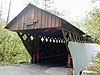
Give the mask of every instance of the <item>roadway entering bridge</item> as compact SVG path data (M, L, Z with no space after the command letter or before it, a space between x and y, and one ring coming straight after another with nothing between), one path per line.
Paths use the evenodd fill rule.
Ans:
M43 65L31 64L29 64L27 65L12 66L0 66L0 75L66 75L70 72L67 71L69 71L67 68L63 67L55 67ZM70 71L71 71L71 70L70 69Z

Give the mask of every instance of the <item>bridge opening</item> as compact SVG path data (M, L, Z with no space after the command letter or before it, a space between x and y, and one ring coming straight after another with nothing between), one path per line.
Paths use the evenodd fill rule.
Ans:
M32 63L49 64L47 63L62 65L67 65L65 66L69 65L68 62L69 60L70 62L70 66L68 67L72 67L72 59L70 54L70 58L68 58L68 56L70 53L70 52L67 45L66 46L66 42L63 36L62 30L59 28L45 28L43 29L27 30L25 30L17 31L18 34L21 39L22 40L25 47L31 56L32 58Z

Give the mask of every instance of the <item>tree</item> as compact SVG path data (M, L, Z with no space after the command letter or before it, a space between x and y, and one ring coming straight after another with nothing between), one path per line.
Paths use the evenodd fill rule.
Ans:
M98 8L97 8L93 9L93 10L89 12L89 14L86 18L83 23L83 27L85 28L86 34L87 32L90 36L91 34L91 36L95 42L100 44L100 33L99 35L100 31L100 9Z
M79 23L78 24L79 29L80 28L89 35L91 36L96 43L100 44L100 4L97 5L90 11L86 17L87 18L81 19L83 20ZM99 2L100 2L100 0L91 0L94 2L92 3Z
M54 2L50 0L43 0L43 7L45 10L49 10L52 6L52 5Z
M0 18L1 20L2 12L2 0L1 0L0 11Z
M12 62L10 63L16 62L14 63L23 62L30 62L31 58L30 56L24 47L21 41L16 33L9 31L5 29L4 30L4 26L1 22L0 25L0 61L7 62Z

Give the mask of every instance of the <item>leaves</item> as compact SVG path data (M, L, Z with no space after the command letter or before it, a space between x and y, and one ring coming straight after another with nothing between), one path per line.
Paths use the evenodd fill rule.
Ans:
M86 20L84 25L87 27L86 29L88 33L92 36L94 40L98 43L100 43L100 33L99 35L100 31L100 9L96 8L97 9L93 9L89 14L89 16ZM98 41L99 42L97 42L97 41Z
M4 24L3 26L0 22L0 60L2 61L9 62L13 63L12 62L20 63L18 62L30 62L31 58L27 51L25 49L21 41L18 36L15 32L7 31L9 30L4 29Z
M78 22L78 27L82 29L86 34L90 35L95 42L99 44L100 44L100 8L96 8L98 7L95 8L89 12L89 14L85 17L87 18L84 18L79 24Z

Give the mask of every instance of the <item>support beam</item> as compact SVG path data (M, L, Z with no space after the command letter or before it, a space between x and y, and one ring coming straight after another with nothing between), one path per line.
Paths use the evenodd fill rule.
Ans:
M33 56L34 52L34 35L22 33L17 32L17 33L22 41L27 51L28 51L32 58L32 62L33 62L33 58L34 54Z

